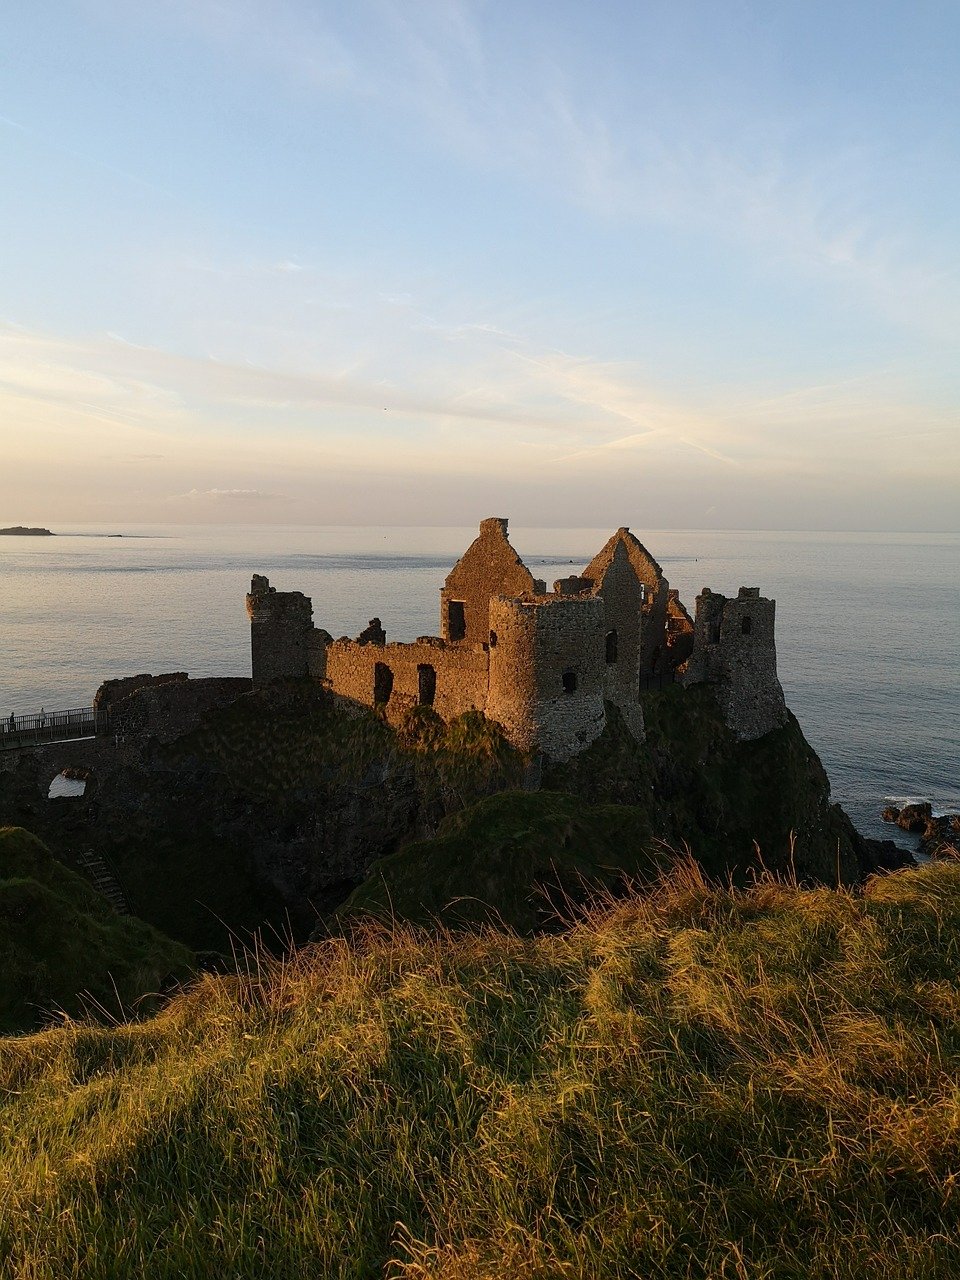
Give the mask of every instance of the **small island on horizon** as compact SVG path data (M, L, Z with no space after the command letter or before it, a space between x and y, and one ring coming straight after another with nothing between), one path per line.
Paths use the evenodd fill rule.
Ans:
M52 531L46 528L40 527L13 526L13 527L0 528L0 535L13 536L57 536Z

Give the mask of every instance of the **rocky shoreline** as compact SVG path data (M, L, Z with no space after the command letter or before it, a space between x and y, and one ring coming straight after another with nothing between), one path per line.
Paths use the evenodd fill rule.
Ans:
M931 802L917 802L902 807L888 806L882 810L881 817L883 821L897 826L903 831L919 837L917 853L925 858L960 857L960 814L948 814L933 816ZM879 845L896 847L893 841L878 841Z

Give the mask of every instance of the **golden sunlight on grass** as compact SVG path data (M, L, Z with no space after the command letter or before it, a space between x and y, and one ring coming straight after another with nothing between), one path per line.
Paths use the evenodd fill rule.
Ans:
M110 1277L308 1276L425 1278L534 1277L944 1277L960 1273L957 1179L960 1174L960 866L945 863L873 880L862 895L763 881L744 893L710 886L690 863L681 863L648 894L595 907L568 933L531 940L492 930L458 937L374 926L310 947L284 963L256 960L239 977L205 977L149 1022L106 1029L76 1024L0 1044L1 1274L40 1280Z

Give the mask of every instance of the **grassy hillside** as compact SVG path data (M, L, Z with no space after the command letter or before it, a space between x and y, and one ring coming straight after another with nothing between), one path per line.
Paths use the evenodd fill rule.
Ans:
M346 1278L661 1277L791 1280L951 1277L960 1271L960 865L940 864L871 881L862 895L762 883L745 892L711 888L693 866L681 866L646 896L596 911L570 932L527 939L488 930L456 938L395 930L327 942L243 977L207 977L151 1022L112 1029L69 1026L0 1044L0 1275L34 1280L309 1276Z
M59 1009L75 1015L94 1001L116 1019L142 998L192 974L193 968L191 953L137 919L117 915L89 883L56 861L41 842L20 828L0 827L0 1032L34 1029Z
M522 933L552 927L592 890L619 885L624 878L647 879L662 863L647 813L635 806L617 805L591 806L570 795L543 791L528 793L507 791L488 798L443 820L435 838L413 842L374 864L367 879L351 895L337 913L342 920L362 913L421 924L437 922L456 927L497 922Z

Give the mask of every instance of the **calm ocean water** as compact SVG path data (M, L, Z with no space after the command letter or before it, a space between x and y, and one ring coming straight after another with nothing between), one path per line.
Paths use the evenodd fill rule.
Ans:
M438 630L438 589L451 565L476 533L472 528L413 528L124 526L122 539L101 536L114 530L77 525L55 529L57 538L0 538L0 715L88 705L102 679L148 671L187 670L195 676L249 673L249 638L243 598L253 571L266 573L277 588L302 590L313 598L315 622L335 635L355 635L374 614L381 616L390 639L407 640ZM733 594L740 585L756 585L776 599L779 670L788 702L829 771L834 794L866 834L889 835L877 813L887 801L926 797L940 810L960 811L960 537L949 535L833 534L636 530L691 610L702 586ZM552 580L584 567L612 530L515 529L510 538L537 577Z

